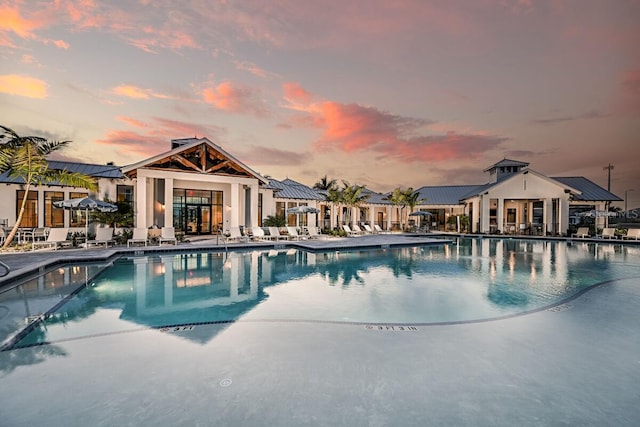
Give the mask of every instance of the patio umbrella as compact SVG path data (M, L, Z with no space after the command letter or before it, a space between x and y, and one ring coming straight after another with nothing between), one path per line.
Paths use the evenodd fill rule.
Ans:
M429 217L434 215L430 212L426 211L416 211L411 213L410 212L409 216Z
M86 214L85 229L85 239L88 240L89 211L108 212L116 212L118 209L116 205L106 202L88 197L84 197L80 198L69 199L53 202L54 207L72 210L85 210ZM85 248L89 245L85 244Z
M315 213L319 213L320 211L316 208L309 206L303 205L299 205L301 206L298 206L287 209L286 213L289 214L300 214Z

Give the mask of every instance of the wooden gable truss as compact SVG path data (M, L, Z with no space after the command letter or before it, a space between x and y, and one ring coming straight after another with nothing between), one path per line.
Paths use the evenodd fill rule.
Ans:
M155 160L145 165L147 169L168 170L191 173L224 175L228 176L245 177L253 178L254 174L247 170L241 165L224 155L208 144L203 143ZM132 179L137 176L135 168L126 174Z

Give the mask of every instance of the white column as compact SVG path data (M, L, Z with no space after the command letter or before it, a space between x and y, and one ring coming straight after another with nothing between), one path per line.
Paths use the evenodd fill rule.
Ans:
M389 231L390 231L391 227L391 212L392 208L391 206L387 206L386 209L386 213L387 223L386 230Z
M145 175L141 176L139 175L136 182L136 197L135 201L136 213L136 227L141 228L147 228L147 179Z
M372 204L369 208L369 224L372 229L373 229L373 225L375 224L375 206L373 205Z
M545 200L544 198L543 210L543 214L545 225L544 229L545 231L545 236L550 230L551 232L552 220L552 200L547 198Z
M498 230L502 233L504 233L504 201L503 197L498 199L497 212L497 224Z
M488 194L481 198L481 217L480 232L488 232L490 227L489 228L490 220L490 208L491 200Z
M239 205L239 183L231 183L230 206L231 207L230 214L230 227L239 227L240 206Z
M165 204L164 212L164 227L173 227L173 182L174 182L173 178L165 178L164 197L164 206Z
M256 183L256 185L250 185L251 199L251 205L250 209L251 215L251 220L250 224L247 224L247 228L248 227L258 226L258 211L259 213L258 204L259 204L258 197L259 191L259 187Z

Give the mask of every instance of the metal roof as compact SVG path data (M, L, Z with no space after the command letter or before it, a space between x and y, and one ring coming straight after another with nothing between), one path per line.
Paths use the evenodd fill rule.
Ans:
M471 193L473 193L481 187L481 185L457 185L455 186L426 186L422 187L417 190L420 194L420 199L425 199L427 200L419 204L422 206L437 205L455 205L460 204L460 201L467 197Z
M286 180L280 181L274 179L270 179L268 185L271 188L275 189L275 197L278 198L312 200L325 200L324 196L315 190L303 184L287 178Z
M116 179L124 177L119 167L114 165L101 165L82 163L64 161L48 160L48 168L55 170L65 170L69 172L84 174L96 178L114 178ZM0 183L15 183L19 184L23 183L23 179L9 177L9 171L0 174ZM49 185L59 185L58 181L52 182Z
M494 168L499 167L515 166L520 167L525 167L529 166L529 163L504 158L504 159L492 165L485 169L484 170L483 172L486 172Z
M555 180L561 183L574 188L582 192L582 195L574 195L574 200L585 201L622 201L624 200L584 177L552 177L551 179Z

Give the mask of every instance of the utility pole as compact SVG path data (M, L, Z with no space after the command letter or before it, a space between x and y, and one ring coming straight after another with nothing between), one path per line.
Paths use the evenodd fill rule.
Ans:
M613 170L615 166L609 163L607 167L606 165L603 169L604 170L608 170L608 182L607 191L609 191L610 193L611 187L611 170Z

